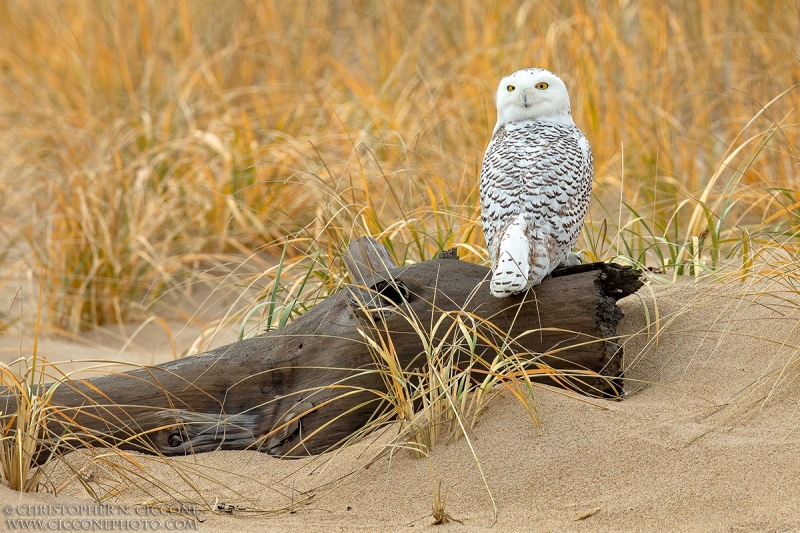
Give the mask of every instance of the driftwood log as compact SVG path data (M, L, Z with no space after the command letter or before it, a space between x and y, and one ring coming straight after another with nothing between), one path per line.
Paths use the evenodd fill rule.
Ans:
M62 407L48 428L51 436L74 434L78 443L97 441L150 453L172 455L223 449L256 449L282 457L315 454L335 448L368 423L382 407L376 392L387 392L366 339L389 339L402 368L420 368L425 359L420 330L426 336L444 313L444 325L432 332L435 339L448 330L447 323L457 317L483 331L474 351L491 361L499 347L562 371L552 384L603 397L620 396L622 350L615 340L617 323L623 317L616 300L633 293L642 285L638 271L612 264L590 264L558 270L528 293L498 300L488 294L489 269L460 260L445 252L436 260L396 268L385 249L372 239L363 238L352 243L345 261L355 283L325 300L285 327L201 354L133 371L59 383L49 403ZM17 407L14 394L0 392L0 408L8 417ZM45 444L42 457L50 452Z

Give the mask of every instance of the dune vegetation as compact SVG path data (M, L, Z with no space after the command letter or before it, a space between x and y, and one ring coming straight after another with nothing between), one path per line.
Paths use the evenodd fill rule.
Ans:
M494 95L499 78L526 66L541 66L561 75L570 91L574 119L591 141L595 163L594 196L579 245L585 261L616 261L650 269L652 279L668 283L683 276L739 281L763 274L795 278L800 226L800 7L791 1L700 0L689 5L624 0L332 2L137 0L126 2L0 0L0 284L7 285L7 273L27 272L42 281L38 331L73 336L97 327L171 318L169 303L203 285L224 296L248 295L235 312L220 311L213 325L234 324L246 335L284 324L349 281L340 256L352 238L370 234L386 245L399 265L433 258L438 251L456 246L463 260L487 263L478 202L479 166L495 120ZM11 300L0 306L0 333L12 326ZM212 342L204 337L191 351L202 351Z

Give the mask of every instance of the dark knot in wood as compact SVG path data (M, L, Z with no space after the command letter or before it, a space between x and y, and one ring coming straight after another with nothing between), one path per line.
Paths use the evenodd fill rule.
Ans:
M179 447L183 445L184 441L183 437L180 432L174 432L169 435L168 440L168 444L171 448L175 448Z

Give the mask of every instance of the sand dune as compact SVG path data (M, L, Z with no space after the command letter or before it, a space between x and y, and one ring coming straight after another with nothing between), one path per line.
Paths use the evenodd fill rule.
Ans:
M538 394L539 429L512 398L502 395L487 411L469 436L492 496L487 490L466 439L435 447L429 459L414 459L404 450L383 458L367 469L360 468L372 452L361 447L307 460L283 461L255 452L218 452L172 460L135 456L152 480L122 481L112 470L96 461L81 472L89 486L99 494L124 489L106 502L115 505L157 501L207 501L229 506L232 515L202 513L200 531L412 531L430 527L434 488L441 481L448 494L446 513L460 522L436 527L444 531L677 531L800 531L800 430L800 411L798 306L800 299L790 288L766 284L686 285L655 288L657 307L646 289L622 302L626 315L619 332L625 336L630 394L622 402L583 399L545 387ZM90 502L86 490L62 464L48 471L49 483L60 488L59 496L18 494L0 486L0 502ZM74 452L67 458L76 470L85 465L87 459ZM642 301L647 305L652 323L657 313L661 321L648 327Z

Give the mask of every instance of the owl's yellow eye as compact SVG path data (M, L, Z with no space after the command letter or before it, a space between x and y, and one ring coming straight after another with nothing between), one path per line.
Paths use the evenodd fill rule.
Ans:
M535 86L537 89L544 90L548 88L549 87L548 83L544 82L540 82Z
M515 90L515 86L512 85L508 85L507 88L508 91L511 92Z

